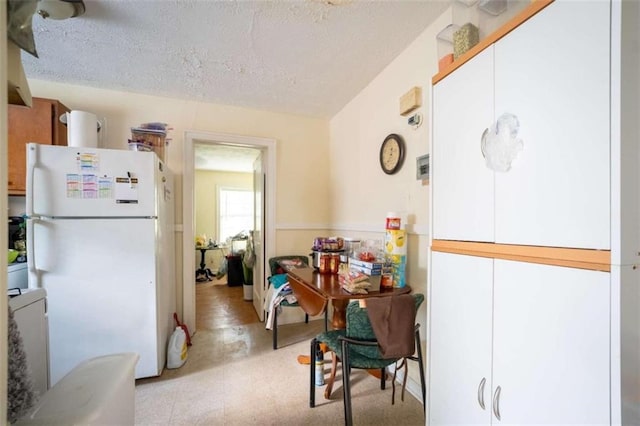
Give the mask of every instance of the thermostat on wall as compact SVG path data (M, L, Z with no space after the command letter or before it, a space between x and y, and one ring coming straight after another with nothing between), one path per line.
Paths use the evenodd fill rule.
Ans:
M417 157L416 169L416 176L417 180L424 180L429 179L429 154Z

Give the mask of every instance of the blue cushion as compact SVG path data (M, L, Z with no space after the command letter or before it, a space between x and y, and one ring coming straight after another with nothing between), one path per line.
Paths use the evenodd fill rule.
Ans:
M268 279L271 284L275 289L279 288L283 285L288 282L287 274L285 273L283 274L278 274L270 276Z

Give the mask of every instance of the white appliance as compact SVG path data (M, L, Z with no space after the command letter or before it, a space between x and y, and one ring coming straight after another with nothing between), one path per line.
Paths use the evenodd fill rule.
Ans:
M116 353L133 352L140 356L135 373L136 378L156 376L161 373L166 359L166 345L173 326L172 314L175 310L175 282L172 177L155 153L32 144L27 144L27 249L29 288L46 288L48 306L50 369L51 386L80 363L90 358Z
M27 263L12 263L7 266L8 274L7 289L11 289L15 288L26 289L28 286L27 267Z
M34 389L40 398L49 389L48 340L46 310L46 291L42 289L22 289L19 295L11 296L8 303L13 313L23 344L28 369L30 373Z

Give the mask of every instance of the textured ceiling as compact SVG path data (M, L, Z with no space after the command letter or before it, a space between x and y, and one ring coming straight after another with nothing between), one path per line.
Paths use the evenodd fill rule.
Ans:
M39 59L23 52L23 63L27 77L81 85L328 118L336 113L361 90L436 18L449 6L449 0L393 0L375 1L341 0L252 1L248 0L85 0L86 10L83 16L59 21L33 16L33 27Z

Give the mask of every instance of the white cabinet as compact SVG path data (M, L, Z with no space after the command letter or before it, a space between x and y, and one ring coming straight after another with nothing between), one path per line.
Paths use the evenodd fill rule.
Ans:
M609 316L610 278L609 273L444 253L432 253L432 275L430 339L430 424L605 424L609 422L610 411Z
M427 375L429 379L429 406L428 413L431 425L448 424L488 424L491 418L490 408L491 382L493 259L433 252L432 257L430 304L430 330L429 345L431 349L429 355L430 369ZM477 395L481 390L483 378L484 380L485 410L481 409Z
M480 241L523 245L603 249L610 249L610 129L609 110L610 3L603 1L580 3L556 1L436 84L433 91L433 239ZM509 171L495 171L486 166L481 147L483 132L505 113L516 115L519 123L518 137L524 142Z
M569 0L541 0L532 2L521 16L489 37L488 47L444 77L442 73L434 78L431 201L433 226L430 257L428 358L429 376L429 424L640 424L640 168L640 49L640 2L623 0L576 2ZM481 149L483 132L506 112L517 116L522 147L506 172L488 168Z
M494 260L493 358L493 396L500 385L499 410L502 424L609 424L610 404L609 395L610 377L609 350L610 334L609 330L610 274L604 272L500 260Z
M495 172L495 241L499 243L562 247L609 249L610 153L610 2L601 0L578 3L557 0L495 44L495 117L507 112L517 115L520 125L519 135L524 144L509 172Z
M433 94L434 105L433 114L433 137L437 144L432 145L432 170L434 182L443 183L433 187L433 231L435 239L494 241L493 221L494 213L494 179L493 172L485 167L480 147L480 139L486 126L493 121L493 48L489 48L475 57L452 75L434 87ZM470 208L474 213L471 217L468 213Z

